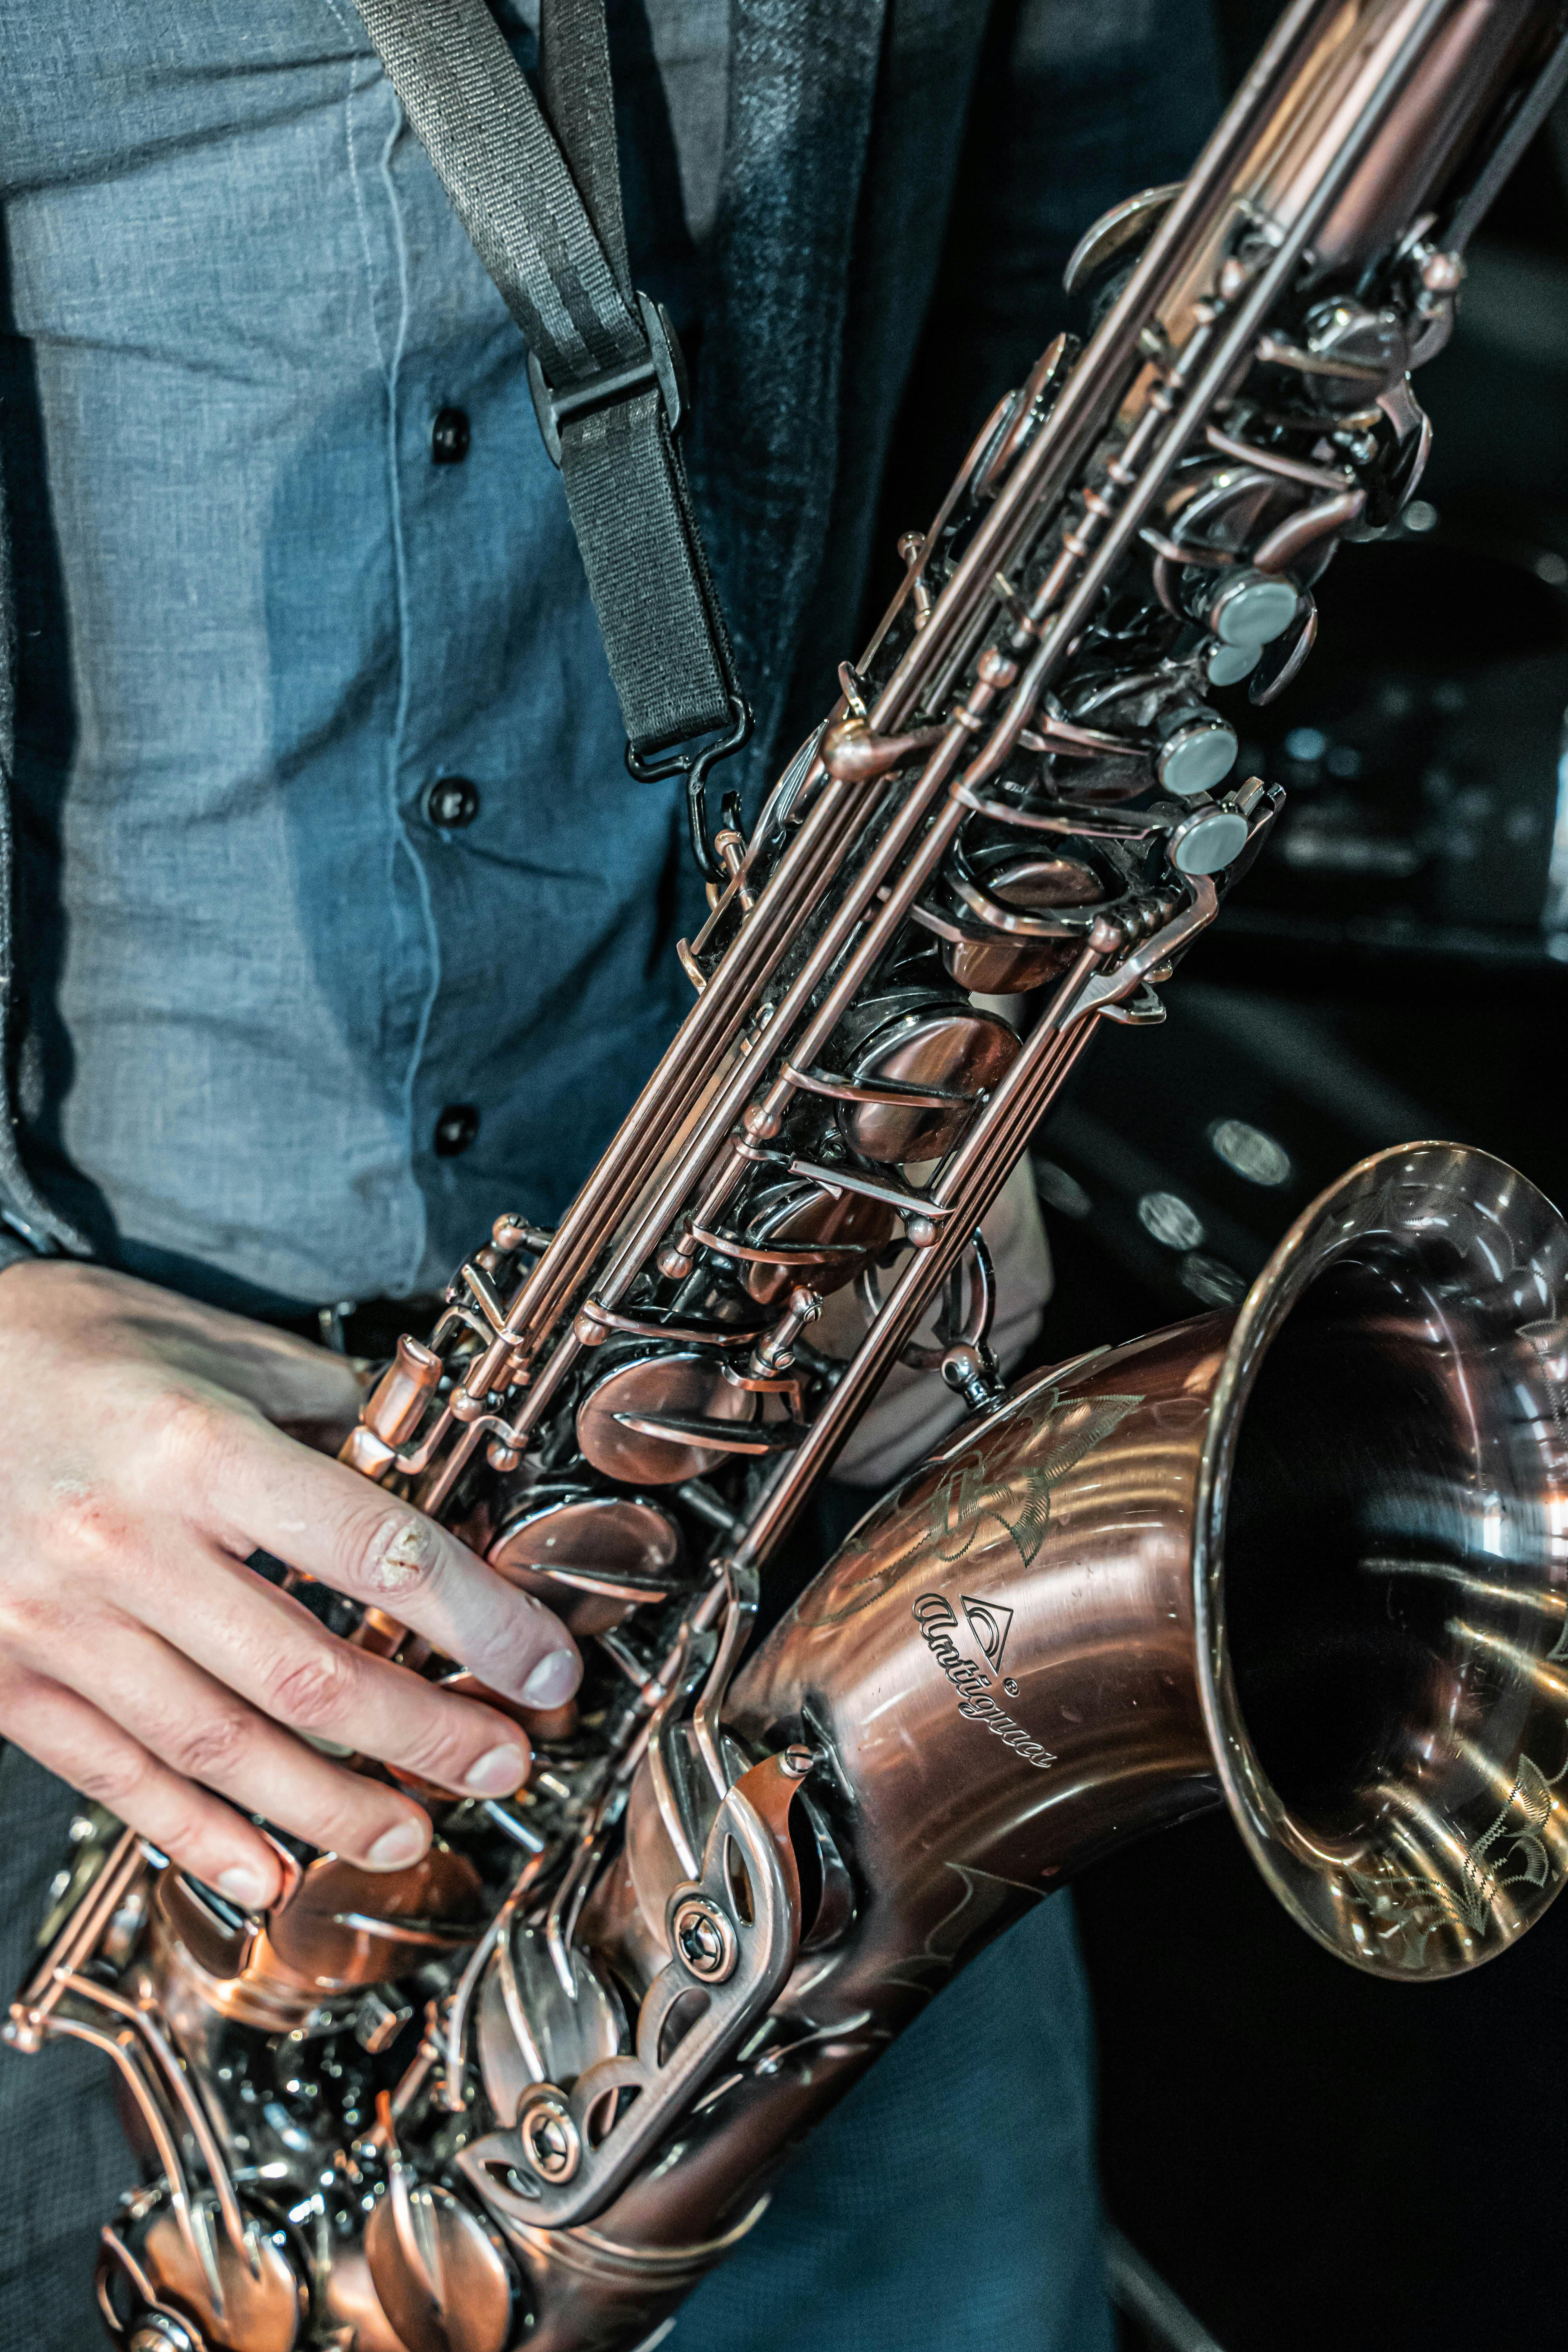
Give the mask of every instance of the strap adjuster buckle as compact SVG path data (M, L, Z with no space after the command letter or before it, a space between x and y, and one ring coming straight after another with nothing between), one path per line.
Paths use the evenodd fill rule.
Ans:
M528 377L536 416L547 453L558 469L562 462L561 426L572 417L625 398L648 383L657 383L663 402L668 428L673 436L679 429L688 398L686 368L678 336L664 307L640 292L635 296L648 343L645 353L558 391L548 383L542 363L531 347L528 353Z

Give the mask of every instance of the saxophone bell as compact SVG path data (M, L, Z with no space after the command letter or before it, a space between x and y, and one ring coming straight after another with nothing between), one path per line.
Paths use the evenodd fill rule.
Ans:
M1034 1377L870 1514L737 1685L734 1720L746 1736L772 1740L796 1720L837 1759L825 1782L854 1788L858 1853L881 1858L892 1906L879 1931L928 1950L957 1873L1002 1886L1053 1885L1127 1837L1224 1801L1275 1895L1316 1940L1360 1969L1401 1980L1451 1975L1493 1958L1540 1916L1568 1869L1568 1423L1564 1418L1568 1227L1525 1180L1485 1154L1434 1143L1384 1151L1352 1170L1300 1217L1235 1315L1212 1314Z
M1388 1150L1353 1168L1300 1215L1237 1310L1209 1314L1039 1373L1019 1384L873 1508L733 1684L724 1729L734 1764L785 1753L810 1766L792 1817L801 1897L797 1942L771 2006L703 2100L671 2108L664 2160L606 2201L574 2200L567 2228L513 2226L536 2315L530 2346L622 2346L675 2305L758 2212L782 2158L954 1973L1031 1905L1122 1843L1226 1803L1274 1895L1317 1941L1360 1969L1405 1984L1459 1974L1500 1955L1543 1914L1568 1871L1568 1223L1516 1172L1481 1152L1432 1142ZM686 1841L712 1855L724 1822L689 1739L674 1741L664 1780L649 1755L633 1783L621 1855L597 1888L580 1931L611 1979L647 1984L668 1961L668 1916L688 1874L669 1825L672 1781Z

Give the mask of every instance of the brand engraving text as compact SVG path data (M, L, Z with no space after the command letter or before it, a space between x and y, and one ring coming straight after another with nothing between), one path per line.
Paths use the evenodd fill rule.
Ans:
M918 1598L911 1610L931 1654L959 1694L959 1715L982 1725L1033 1768L1046 1769L1058 1759L989 1696L990 1680L982 1668L961 1654L951 1636L957 1621L952 1606L939 1593L924 1593Z

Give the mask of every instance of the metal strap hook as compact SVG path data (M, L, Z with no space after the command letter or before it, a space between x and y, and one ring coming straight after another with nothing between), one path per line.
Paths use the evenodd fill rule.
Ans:
M685 776L689 835L693 855L705 881L721 884L729 878L709 835L706 783L715 764L744 747L752 731L753 719L750 704L737 692L728 697L732 724L729 732L693 750L683 750L644 760L628 742L625 755L627 771L639 782L659 782L678 773ZM726 794L723 808L726 823L741 831L739 795Z

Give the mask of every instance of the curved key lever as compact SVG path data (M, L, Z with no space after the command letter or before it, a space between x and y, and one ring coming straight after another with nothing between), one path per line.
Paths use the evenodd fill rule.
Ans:
M747 1771L721 1801L707 1839L700 1878L675 1885L666 1906L671 1958L648 1987L638 2012L635 2051L588 2066L570 2092L543 2083L526 2093L513 2126L476 2139L457 2158L465 2175L492 2210L524 2226L557 2229L591 2220L609 2204L690 2105L703 2084L771 2002L793 1968L801 1932L801 1896L788 1823L789 1808L809 1765L801 1750L766 1759ZM593 2127L626 2091L635 2095L596 2141ZM739 1867L749 1889L749 1905L737 1904L734 1872Z

